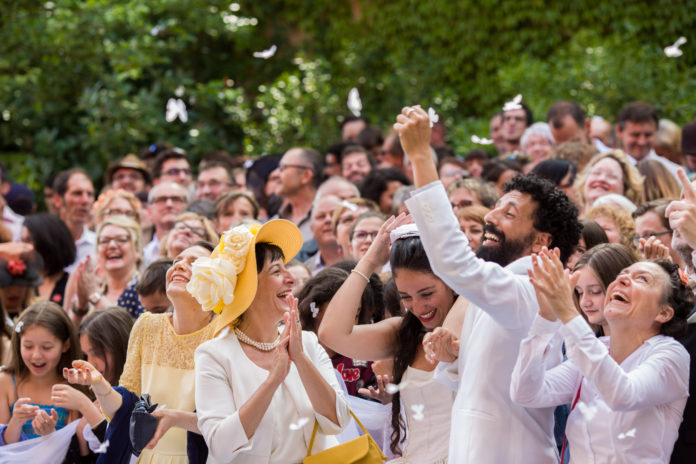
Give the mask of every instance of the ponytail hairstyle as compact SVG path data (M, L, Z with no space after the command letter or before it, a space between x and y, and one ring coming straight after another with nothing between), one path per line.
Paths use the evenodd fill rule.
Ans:
M394 383L399 385L408 366L413 363L419 346L422 342L426 329L417 317L408 310L403 317L397 333L397 345L394 360ZM400 270L405 269L430 273L434 275L420 238L417 233L407 233L392 242L390 256L390 264L394 275L398 274ZM400 392L396 392L392 397L392 431L390 449L394 455L402 455L401 445L405 438L405 424L401 415ZM453 303L455 297L453 293Z

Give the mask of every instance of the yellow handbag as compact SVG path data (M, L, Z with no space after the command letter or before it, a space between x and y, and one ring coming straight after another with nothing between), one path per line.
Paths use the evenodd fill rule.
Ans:
M303 464L382 464L387 458L362 424L352 411L349 411L364 433L364 435L344 443L312 455L311 454L319 423L315 422L314 428L307 455L303 460Z

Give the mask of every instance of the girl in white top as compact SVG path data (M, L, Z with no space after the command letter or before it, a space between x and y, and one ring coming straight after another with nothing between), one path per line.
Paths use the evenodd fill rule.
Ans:
M435 366L427 360L421 342L426 332L440 326L455 302L456 294L432 272L415 225L396 227L407 220L402 216L386 220L369 248L329 304L319 329L319 336L322 342L338 353L357 359L377 360L394 358L394 384L400 384L400 389L392 397L392 433L390 450L401 457L393 462L426 464L443 463L447 460L451 414L455 393L432 379ZM360 298L371 274L380 269L389 258L396 285L406 312L403 317L392 317L374 324L356 325L356 314L360 305ZM386 384L378 378L378 384Z
M693 306L694 300L681 271L671 262L660 260L638 262L623 270L607 288L604 309L604 316L611 331L611 338L597 339L573 303L571 289L578 281L578 273L570 277L555 254L544 249L540 255L534 257L530 279L540 299L540 316L534 321L528 337L522 342L511 385L512 400L527 407L545 407L575 402L566 427L566 435L571 451L571 463L668 463L688 394L689 356L685 349L673 337L684 333L687 315ZM559 329L565 340L568 361L548 371L544 369L543 357L548 343Z

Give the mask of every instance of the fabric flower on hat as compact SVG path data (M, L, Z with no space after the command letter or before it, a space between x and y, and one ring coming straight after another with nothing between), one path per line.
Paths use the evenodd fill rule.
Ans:
M228 305L234 301L234 292L237 281L237 275L244 269L251 244L259 228L255 225L250 227L239 226L225 232L210 257L200 257L193 263L191 279L187 285L187 290L201 305L204 310L214 312L218 314Z
M13 259L8 262L6 267L9 273L14 276L21 276L26 269L26 264L20 259Z

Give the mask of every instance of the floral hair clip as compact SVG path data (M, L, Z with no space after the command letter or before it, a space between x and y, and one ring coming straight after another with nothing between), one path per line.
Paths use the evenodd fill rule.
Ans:
M14 276L21 276L25 272L26 268L26 264L20 259L13 259L8 261L6 268L9 273Z
M24 322L23 321L19 321L16 325L14 330L15 330L16 333L21 334L22 328L24 324Z
M685 287L689 285L688 284L689 279L687 275L683 269L679 268L678 270L678 274L681 282Z

